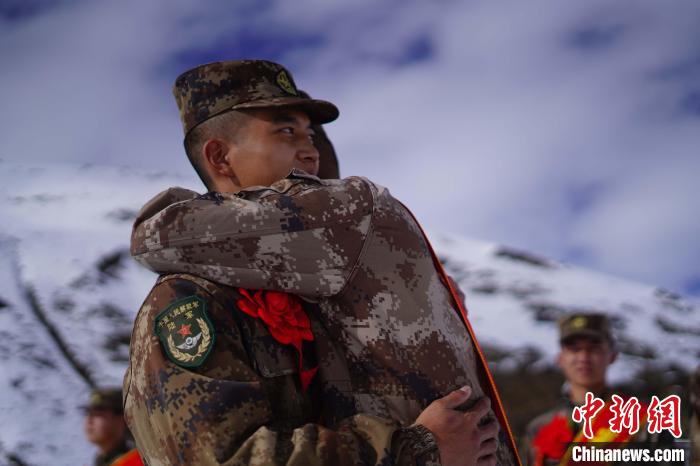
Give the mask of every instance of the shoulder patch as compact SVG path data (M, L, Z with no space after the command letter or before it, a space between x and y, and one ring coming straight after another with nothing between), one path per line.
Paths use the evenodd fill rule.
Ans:
M206 308L206 302L198 296L193 295L173 302L156 316L154 332L159 338L168 357L175 363L184 367L197 367L202 365L214 346L215 334L213 326L207 315Z

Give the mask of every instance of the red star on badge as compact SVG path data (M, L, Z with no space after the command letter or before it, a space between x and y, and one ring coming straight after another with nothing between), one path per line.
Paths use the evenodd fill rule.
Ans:
M180 329L177 333L179 333L183 338L187 335L191 335L191 331L190 329L191 325L187 325L183 324L182 325Z

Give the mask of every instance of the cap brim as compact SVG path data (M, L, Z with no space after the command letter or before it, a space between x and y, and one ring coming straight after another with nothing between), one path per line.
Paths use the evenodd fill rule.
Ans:
M113 412L117 414L121 414L123 413L123 409L117 409L116 410L114 406L104 405L83 405L78 407L80 410L86 413L93 410L104 410Z
M308 115L312 123L319 124L323 124L331 122L338 118L339 114L338 108L333 104L328 101L298 97L276 97L278 98L263 99L234 105L230 110L235 110L251 108L299 107L302 108Z
M576 338L582 337L587 338L593 339L597 341L601 341L606 340L606 337L602 334L598 332L583 329L583 330L572 332L560 338L560 344L564 344Z

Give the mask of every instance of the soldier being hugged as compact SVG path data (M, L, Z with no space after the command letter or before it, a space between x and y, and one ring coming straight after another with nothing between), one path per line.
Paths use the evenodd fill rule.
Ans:
M412 214L384 188L360 176L329 180L320 178L317 126L334 120L339 112L333 104L301 94L287 69L268 61L246 60L206 64L185 72L175 82L174 93L181 113L187 155L209 191L203 195L181 188L170 188L147 203L135 220L131 253L142 264L161 275L137 315L131 343L130 365L124 381L127 419L140 451L151 466L181 464L447 465L517 465L517 454L496 389L455 290Z

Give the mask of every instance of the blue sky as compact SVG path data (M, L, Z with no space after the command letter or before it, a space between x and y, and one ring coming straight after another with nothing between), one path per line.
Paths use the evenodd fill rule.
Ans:
M32 163L61 162L117 165L187 174L191 171L181 148L181 131L170 87L177 74L191 66L220 59L267 58L286 64L300 87L339 106L342 117L327 128L338 150L343 175L363 175L390 188L431 231L447 231L505 244L640 281L700 295L700 189L696 186L700 167L700 5L693 1L494 2L490 1L259 1L54 1L4 1L0 6L0 95L1 159ZM194 174L188 186L200 189Z

